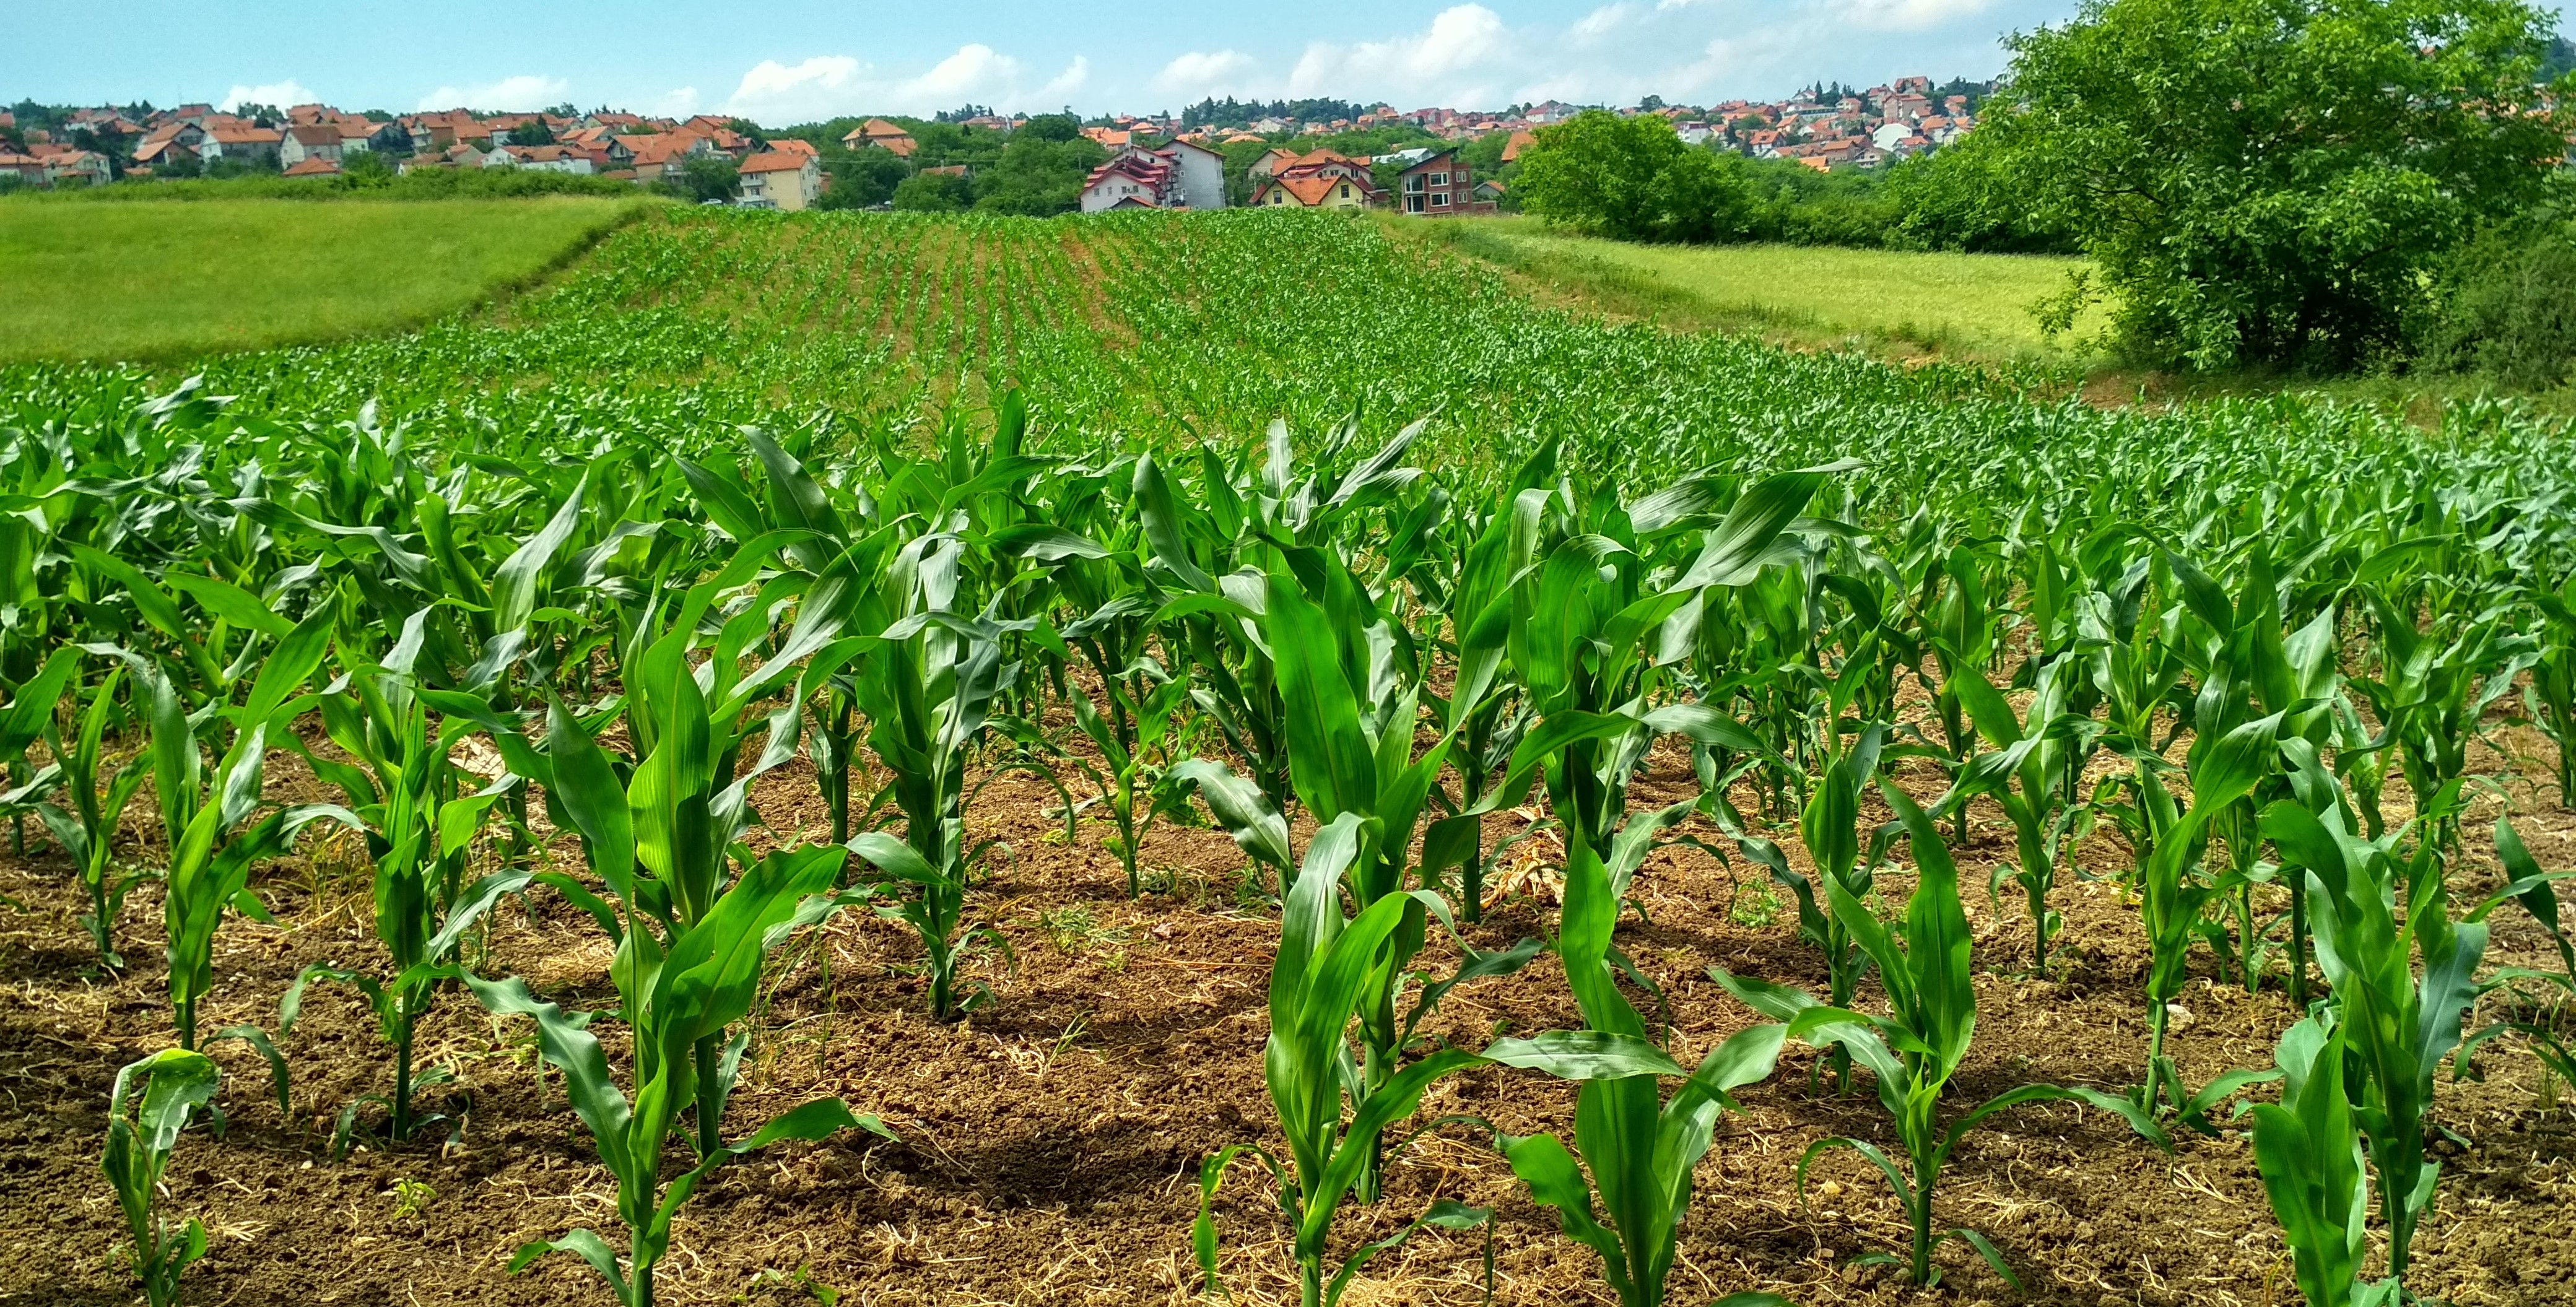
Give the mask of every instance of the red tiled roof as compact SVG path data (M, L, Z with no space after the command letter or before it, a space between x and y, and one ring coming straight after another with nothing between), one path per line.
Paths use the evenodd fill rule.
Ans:
M738 167L738 173L748 174L801 171L807 161L807 156L788 152L775 151L767 153L756 154L744 160Z
M335 175L341 171L340 165L335 162L318 157L310 157L282 171L282 175L291 177L302 176Z

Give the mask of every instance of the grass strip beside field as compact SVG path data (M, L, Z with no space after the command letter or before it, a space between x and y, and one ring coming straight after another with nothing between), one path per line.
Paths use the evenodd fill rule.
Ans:
M1683 327L1732 331L1805 347L1856 342L1898 355L1930 352L1973 362L2084 363L2107 318L2098 306L2079 319L2073 334L2052 340L2042 334L2029 306L2062 288L2085 260L2061 257L1944 253L1759 244L1702 246L1642 245L1574 235L1529 219L1503 218L1414 225L1425 236L1597 307Z
M262 200L110 205L0 203L0 362L81 359L167 360L211 352L316 342L418 325L543 275L640 210L640 201L586 198L311 204Z

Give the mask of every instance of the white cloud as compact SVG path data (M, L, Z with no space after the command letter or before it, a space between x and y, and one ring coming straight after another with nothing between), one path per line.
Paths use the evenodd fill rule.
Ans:
M685 119L696 115L700 102L699 91L693 86L685 86L663 93L655 103L654 111L663 116Z
M1038 90L1033 98L1040 103L1072 96L1087 85L1090 77L1090 62L1086 56L1077 55L1065 69Z
M530 74L507 77L492 83L461 86L443 85L423 97L416 108L426 111L461 107L489 111L529 111L565 101L570 84L562 78Z
M1574 38L1587 41L1611 35L1636 15L1637 5L1623 1L1594 9L1571 26L1568 33Z
M1214 51L1191 51L1175 58L1155 77L1154 84L1160 90L1194 99L1221 93L1231 95L1251 92L1260 63L1249 54L1233 49Z
M1510 34L1499 15L1479 4L1464 4L1442 11L1424 31L1388 40L1342 46L1320 41L1310 45L1289 77L1289 92L1300 95L1347 95L1357 91L1367 98L1460 85L1458 76L1500 62L1510 51Z
M1851 19L1862 26L1882 31L1917 32L1936 28L1985 12L1991 0L1864 0L1849 11Z
M228 113L246 102L281 108L303 103L310 103L319 99L316 93L291 78L283 81L255 86L234 84L217 108Z
M767 60L746 72L723 111L774 126L868 112L928 113L970 103L990 104L1002 109L1052 109L1090 81L1090 60L1078 55L1054 77L1033 87L1029 68L1020 60L981 43L969 43L924 70L906 76L845 55L812 56L792 65Z

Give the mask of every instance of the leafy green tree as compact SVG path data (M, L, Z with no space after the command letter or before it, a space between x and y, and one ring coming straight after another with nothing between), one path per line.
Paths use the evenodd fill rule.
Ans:
M908 178L895 188L892 195L893 208L900 211L933 212L959 212L971 206L973 195L966 178L955 174L924 172Z
M551 144L555 141L553 135L542 120L531 120L510 129L506 137L508 144L534 146Z
M1078 209L1082 186L1091 170L1107 160L1107 152L1095 142L1079 136L1077 127L1069 119L1051 118L1039 135L1022 128L1007 145L996 163L977 175L973 188L977 210L1044 217Z
M735 196L739 170L731 158L716 156L686 159L676 177L666 171L661 184L664 190L681 198L703 202L711 200L730 200Z
M909 166L900 158L886 151L872 148L850 152L824 155L824 167L831 181L815 206L824 209L862 209L885 203L892 198L896 189L910 174Z
M1740 168L1733 162L1683 144L1668 120L1653 116L1625 118L1596 109L1541 130L1520 160L1517 190L1526 209L1582 231L1629 240L1713 240L1738 234L1752 197Z
M2340 370L2401 349L2431 306L2431 272L2484 224L2513 214L2533 198L2564 149L2569 112L2550 108L2536 81L2551 19L2522 0L2088 0L2075 21L2010 37L2014 71L1978 131L2058 223L2080 234L2114 303L2117 340L2144 361L2214 368L2253 362Z

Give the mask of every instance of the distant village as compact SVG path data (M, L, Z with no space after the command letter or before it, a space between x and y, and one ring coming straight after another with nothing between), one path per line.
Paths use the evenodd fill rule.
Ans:
M498 169L564 173L670 188L697 164L716 165L723 189L702 201L789 212L817 206L832 182L826 155L901 159L916 173L964 175L968 167L920 160L923 120L850 119L846 132L766 131L741 120L705 114L682 120L608 111L352 113L322 103L289 106L106 106L0 112L0 186L50 188L268 172L290 178ZM1180 115L1107 115L1078 128L1106 157L1082 177L1077 205L1084 213L1133 208L1387 208L1424 217L1487 213L1505 206L1508 172L1542 129L1592 108L1551 101L1490 113L1321 101L1245 105L1207 101ZM1876 169L1947 145L1971 130L1987 84L1908 77L1865 89L1817 84L1776 102L1737 100L1710 106L1668 105L1654 98L1615 112L1666 118L1684 143L1830 172ZM1032 120L970 107L937 122L1009 138ZM1397 141L1401 148L1364 151L1332 142Z

